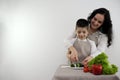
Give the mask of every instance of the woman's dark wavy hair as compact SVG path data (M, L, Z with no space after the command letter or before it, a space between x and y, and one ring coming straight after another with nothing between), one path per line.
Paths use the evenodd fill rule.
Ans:
M104 21L100 28L98 30L104 34L106 34L107 38L108 36L108 42L107 40L108 44L107 47L109 47L112 43L113 32L112 31L112 23L109 11L105 8L98 8L100 9L96 9L90 14L91 15L87 17L89 18L87 18L90 24L92 18L97 14L101 14L104 15Z

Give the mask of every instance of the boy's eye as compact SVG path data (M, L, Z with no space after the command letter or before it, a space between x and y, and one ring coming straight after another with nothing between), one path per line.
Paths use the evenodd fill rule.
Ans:
M84 30L83 33L86 33Z
M82 33L80 32L82 31L78 31L78 34Z

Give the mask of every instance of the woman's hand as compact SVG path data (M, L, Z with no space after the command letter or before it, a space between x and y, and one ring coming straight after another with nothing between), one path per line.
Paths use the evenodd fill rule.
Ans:
M90 61L94 58L91 56L86 57L82 62L84 65L87 65L89 61Z

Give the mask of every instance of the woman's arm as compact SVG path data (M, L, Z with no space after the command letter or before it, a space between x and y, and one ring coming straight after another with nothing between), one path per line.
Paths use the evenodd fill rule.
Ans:
M65 46L67 49L71 47L72 45L73 47L73 43L70 41L74 38L76 38L76 35L74 31L68 38L64 40Z
M68 38L64 40L65 46L68 50L70 53L69 55L67 52L67 56L70 56L68 58L73 62L78 61L78 55L77 51L73 46L74 41L76 40L76 35L74 31Z
M98 39L98 45L97 48L93 41L91 44L91 55L87 57L83 60L83 64L86 65L90 60L103 52L105 52L105 51L107 48L107 38L103 33Z
M98 55L103 52L105 52L105 51L107 48L107 40L108 40L106 35L103 34L99 36L101 37L98 38L98 42L97 51L91 55L94 57Z

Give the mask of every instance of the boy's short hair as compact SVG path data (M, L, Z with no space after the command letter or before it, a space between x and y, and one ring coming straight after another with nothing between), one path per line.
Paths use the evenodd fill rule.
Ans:
M83 27L88 27L89 26L89 22L85 19L78 19L76 23L76 28L80 27L85 28Z

